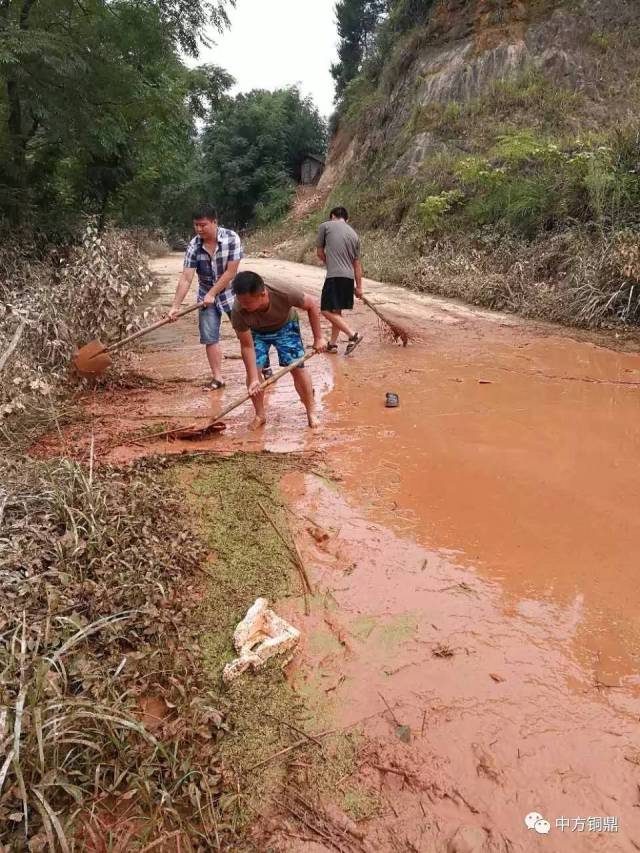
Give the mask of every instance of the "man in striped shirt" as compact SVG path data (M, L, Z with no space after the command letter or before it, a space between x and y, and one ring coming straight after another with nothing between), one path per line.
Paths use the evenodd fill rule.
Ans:
M220 326L223 312L230 316L233 305L231 283L238 271L239 265L244 253L238 233L218 225L216 212L212 206L204 205L193 212L193 224L196 235L191 241L186 251L183 270L179 278L173 303L168 316L174 318L187 294L197 272L199 285L198 300L206 306L199 313L200 342L206 347L206 352L213 379L206 389L217 390L225 387L222 371L222 350L220 344Z

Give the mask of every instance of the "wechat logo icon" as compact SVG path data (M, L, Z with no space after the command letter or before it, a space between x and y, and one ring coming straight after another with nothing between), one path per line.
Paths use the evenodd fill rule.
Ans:
M528 830L533 830L539 834L549 834L551 826L549 822L544 819L542 815L536 812L531 812L525 816L525 824Z

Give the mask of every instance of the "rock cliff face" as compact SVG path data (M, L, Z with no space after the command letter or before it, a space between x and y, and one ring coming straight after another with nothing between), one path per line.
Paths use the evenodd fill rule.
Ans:
M575 324L640 323L640 0L437 0L426 25L391 34L392 21L381 26L380 52L347 87L314 211L287 221L285 251L295 260L311 258L313 225L334 205L346 205L361 236L367 276L492 307Z
M580 93L593 102L589 123L596 130L605 109L611 119L617 110L624 112L624 86L629 69L610 48L640 21L639 0L529 0L444 0L435 7L428 29L399 44L385 66L375 93L355 124L342 119L332 145L320 189L330 189L355 171L373 173L378 169L397 177L415 176L426 156L451 146L451 139L445 144L432 131L423 129L412 132L411 123L416 111L440 108L448 104L464 104L482 97L499 81L511 80L528 71L542 75L554 86ZM465 141L463 134L453 144L464 151Z

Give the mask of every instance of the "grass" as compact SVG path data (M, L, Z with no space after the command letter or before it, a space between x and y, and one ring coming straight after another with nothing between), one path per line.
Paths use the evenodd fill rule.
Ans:
M213 682L218 683L223 666L233 657L232 636L234 628L259 595L274 603L292 599L292 608L301 613L299 576L293 571L288 550L257 507L260 501L287 537L287 519L278 490L282 475L302 462L290 456L243 454L228 460L182 466L174 473L188 497L191 512L209 552L209 570L215 578L202 605L203 622L208 626L201 640L207 669ZM326 741L322 752L311 744L274 760L273 755L300 738L299 731L316 732L330 728L325 694L293 692L282 669L282 661L274 660L260 673L242 678L220 696L219 703L225 710L229 733L220 744L222 761L241 790L224 801L233 808L235 830L241 831L264 810L270 793L287 787L294 772L290 764L302 761L309 766L304 778L305 786L324 798L335 798L334 782L352 769L359 736L355 732L337 733Z
M93 843L124 852L180 836L185 850L245 849L247 826L262 812L269 795L286 785L292 760L318 761L317 784L345 766L345 749L352 735L335 735L321 761L313 744L271 761L273 755L299 738L295 729L317 730L313 713L287 683L279 661L225 689L219 676L231 654L234 627L258 594L274 600L296 594L288 553L271 527L247 513L259 498L271 507L277 523L287 529L277 490L281 475L298 460L267 455L215 460L139 462L125 469L102 467L93 471L66 459L42 463L16 457L2 460L0 563L4 595L0 607L0 842L10 849L65 849ZM141 721L140 696L161 696L169 712L158 731L147 731Z
M21 459L2 460L2 536L0 546L3 598L0 608L0 739L5 757L0 774L0 842L16 850L28 842L31 849L67 849L77 843L110 837L115 849L141 850L148 841L179 831L198 839L223 837L229 829L216 807L222 778L214 744L222 719L211 703L213 698L203 678L194 627L186 621L181 601L201 583L197 570L203 553L201 543L191 537L176 495L163 486L163 466L142 464L128 470L106 469L94 472L66 459L42 463ZM169 742L158 739L141 725L137 697L149 690L159 691L171 707ZM127 813L119 827L109 826L108 812L114 808ZM204 800L198 804L187 780L196 778ZM191 725L207 736L184 737Z

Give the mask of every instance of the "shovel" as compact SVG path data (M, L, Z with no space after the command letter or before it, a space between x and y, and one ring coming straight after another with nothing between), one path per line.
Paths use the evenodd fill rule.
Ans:
M136 339L145 335L173 321L167 317L116 342L106 348L97 338L77 350L73 357L73 362L78 371L85 375L99 375L109 368L112 362L110 354ZM197 303L182 310L175 315L175 319L179 318L202 307L202 303Z
M205 437L213 433L223 431L226 427L220 420L232 411L251 399L251 395L248 393L226 406L203 426L194 425L148 434L137 439L139 441L164 437L176 439L196 439ZM316 354L316 350L312 350L286 367L277 371L269 378L260 384L260 391L265 389L276 382L286 374L299 367Z

